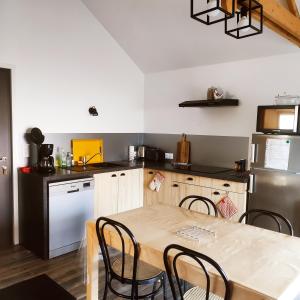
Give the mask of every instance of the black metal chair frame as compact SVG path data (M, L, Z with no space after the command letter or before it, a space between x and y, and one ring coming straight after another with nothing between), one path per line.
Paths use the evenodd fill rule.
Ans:
M243 213L239 219L240 224L246 216L247 220L247 224L252 225L254 225L254 223L259 217L264 216L271 217L269 218L273 219L276 224L278 228L278 232L280 233L282 232L282 228L280 220L287 225L288 231L289 229L289 233L292 237L294 235L294 231L292 226L289 220L280 214L275 212L265 210L261 209L254 209L246 211L244 214ZM250 214L256 214L251 222L252 223L248 223L249 217Z
M190 199L195 199L191 201L188 207L189 211L190 210L193 204L198 201L204 203L206 206L208 213L209 216L210 214L210 208L209 204L213 207L215 216L216 218L218 215L218 213L217 208L214 202L211 200L205 197L196 195L191 195L182 199L180 203L179 202L179 207L183 207L182 206L186 201Z
M103 257L105 268L105 286L103 299L107 299L107 294L108 288L117 296L122 298L129 299L139 299L150 298L154 299L154 296L158 294L162 287L163 288L164 296L165 300L165 276L163 271L159 274L153 277L142 280L137 279L137 273L139 253L139 247L137 242L134 236L130 230L123 224L108 218L104 217L99 217L96 222L96 230L99 243ZM121 256L122 260L121 273L121 277L113 270L110 256L107 243L105 239L104 232L105 226L111 226L115 229L119 236L121 241L122 249ZM127 278L124 276L125 266L125 243L124 238L122 234L122 229L128 236L133 246L133 265L132 278ZM132 286L131 291L131 296L119 293L113 288L112 283L113 280L116 280L123 284L127 284ZM138 295L138 285L153 285L152 292L146 293L148 294ZM157 288L157 284L160 280L160 284ZM99 223L103 222L103 224Z
M176 282L179 292L180 300L184 300L184 294L183 289L181 284L181 280L179 277L177 269L177 259L183 256L190 257L200 265L204 274L206 278L206 300L209 300L210 296L210 286L211 282L210 277L202 261L205 261L214 267L218 271L222 278L224 282L225 290L224 300L230 300L231 296L231 283L228 279L225 273L219 265L214 260L207 256L203 254L187 248L176 244L171 244L165 248L163 257L166 271L170 285L173 297L174 300L178 299L176 292L175 285L172 276L174 272ZM169 253L171 250L175 250L180 251L173 257L171 262L169 262Z

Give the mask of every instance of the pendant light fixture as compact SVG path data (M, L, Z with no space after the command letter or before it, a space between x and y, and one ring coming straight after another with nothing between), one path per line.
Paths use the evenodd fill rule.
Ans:
M226 8L229 10L224 9L222 5L224 2L225 4L224 0L191 0L191 18L192 18L198 21L207 25L215 24L216 23L221 21L225 21L225 19L229 19L234 17L235 7L235 1L237 0L232 0L232 4L230 8Z
M235 18L231 19L226 17L225 20L225 33L237 39L245 38L251 36L263 33L263 7L258 1L254 0L238 0L238 5L241 9L235 13ZM253 18L254 13L258 18L257 26Z

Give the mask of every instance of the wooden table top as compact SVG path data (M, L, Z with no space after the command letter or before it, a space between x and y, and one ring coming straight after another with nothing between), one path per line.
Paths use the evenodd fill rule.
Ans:
M132 231L140 245L156 252L162 254L166 246L173 243L179 244L205 254L216 260L226 273L228 277L234 284L234 288L238 286L254 291L263 297L254 299L294 299L296 295L300 293L300 239L286 235L256 227L224 220L173 206L157 205L150 207L145 207L114 215L109 217L126 225ZM191 225L195 225L214 232L214 236L198 241L194 241L179 236L175 233L182 228Z

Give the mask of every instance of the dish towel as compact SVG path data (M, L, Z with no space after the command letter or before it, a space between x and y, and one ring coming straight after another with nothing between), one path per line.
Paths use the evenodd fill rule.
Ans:
M149 185L149 188L153 191L159 192L160 188L162 183L164 182L165 178L160 172L157 172L154 176Z
M229 198L227 194L226 196L221 199L216 205L218 210L224 218L229 219L238 212L238 210L230 198Z

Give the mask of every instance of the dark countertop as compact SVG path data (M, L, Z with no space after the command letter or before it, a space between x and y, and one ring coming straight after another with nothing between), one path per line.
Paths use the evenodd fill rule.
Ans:
M210 178L225 180L237 182L246 183L249 181L249 172L242 173L234 171L233 169L228 169L215 167L205 166L193 166L190 168L183 167L183 168L174 167L171 163L167 162L142 162L136 161L132 162L124 161L117 161L112 163L120 165L117 166L86 171L82 172L78 172L60 168L57 168L55 174L48 175L44 175L36 172L31 173L32 177L33 176L43 177L43 181L46 183L53 182L69 180L85 178L89 178L96 174L100 173L113 172L132 169L147 168L190 175L199 176ZM212 173L216 171L219 173Z
M225 180L237 182L246 183L249 181L249 172L243 172L245 173L237 172L234 169L205 166L191 166L190 168L184 167L175 167L170 163L160 163L148 162L144 164L144 168L149 168L158 170L178 173L191 175L205 177L209 178ZM219 173L211 173L215 171ZM199 170L203 170L202 172Z

